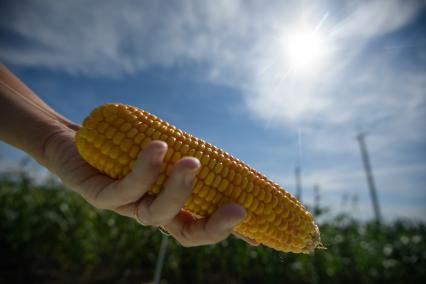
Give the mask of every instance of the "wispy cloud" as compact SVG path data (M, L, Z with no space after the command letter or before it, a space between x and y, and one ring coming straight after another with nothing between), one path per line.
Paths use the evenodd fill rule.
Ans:
M354 37L358 39L369 39L376 36L380 36L393 31L407 24L419 10L422 5L420 1L412 1L408 2L403 0L393 0L389 1L385 0L376 0L374 1L360 1L356 2L346 1L345 9L347 12L347 16L343 22L337 27L336 31L343 37Z
M67 2L49 1L41 2L26 1L18 5L13 3L2 12L1 28L17 33L31 44L20 49L3 44L0 51L3 60L19 64L50 67L75 73L82 73L88 75L113 75L136 72L141 69L158 66L167 67L190 61L211 63L220 58L225 61L232 56L229 46L239 42L249 32L250 26L245 26L248 20L244 18L244 6L238 1L220 1L199 3L195 1L169 2L131 1L117 2L79 1ZM244 23L234 25L235 19L242 19Z

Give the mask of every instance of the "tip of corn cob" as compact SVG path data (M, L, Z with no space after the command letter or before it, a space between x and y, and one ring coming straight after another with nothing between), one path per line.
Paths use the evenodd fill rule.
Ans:
M237 203L244 207L247 213L245 218L241 223L234 227L235 232L272 248L285 252L308 253L313 251L317 248L323 248L318 227L314 222L313 217L297 199L278 185L246 164L224 151L208 143L185 132L149 113L137 108L121 104L105 104L94 109L84 121L83 126L76 134L76 146L83 158L94 167L113 178L121 178L128 174L132 169L139 152L149 143L154 140L162 140L168 144L168 150L159 176L147 194L156 195L161 191L174 163L184 156L193 156L200 160L201 167L194 181L192 194L185 204L184 209L199 217L208 217L221 205L227 203Z

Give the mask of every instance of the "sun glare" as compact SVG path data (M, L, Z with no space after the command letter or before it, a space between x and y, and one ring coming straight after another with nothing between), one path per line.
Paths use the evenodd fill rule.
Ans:
M292 69L305 72L314 70L318 68L321 64L321 62L324 58L326 51L324 40L321 35L317 32L307 31L301 29L290 34L283 40L285 56L286 60L290 64Z

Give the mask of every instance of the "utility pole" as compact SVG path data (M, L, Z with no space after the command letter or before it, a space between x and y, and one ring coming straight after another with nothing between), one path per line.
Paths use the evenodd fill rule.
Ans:
M301 176L301 172L300 167L296 167L295 170L296 189L296 197L301 203L302 195L302 191Z
M313 190L314 194L313 212L315 215L319 215L320 213L320 188L318 184L314 184Z
M381 213L375 184L371 166L369 157L366 144L365 141L365 133L362 132L357 135L357 140L358 140L364 167L366 174L367 182L369 189L375 215L375 218L377 222L381 222Z
M358 194L354 193L356 194L353 194L351 198L351 202L352 212L357 212L358 210Z

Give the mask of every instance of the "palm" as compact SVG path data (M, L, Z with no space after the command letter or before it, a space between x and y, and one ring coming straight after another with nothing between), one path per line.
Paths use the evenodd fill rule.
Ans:
M75 132L72 130L63 130L65 131L56 134L50 138L46 145L46 155L50 163L49 166L50 170L56 174L62 180L64 184L80 194L90 202L96 197L97 193L101 191L110 184L114 183L114 180L104 175L84 161L78 152L74 143L74 138Z

